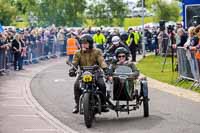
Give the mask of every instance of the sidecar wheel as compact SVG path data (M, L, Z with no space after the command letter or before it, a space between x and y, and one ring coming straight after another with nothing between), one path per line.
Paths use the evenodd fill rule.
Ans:
M149 102L148 97L143 97L143 107L144 113L144 117L148 117L149 115Z
M83 102L83 106L84 118L85 124L87 128L90 128L92 125L93 120L94 116L94 112L92 111L91 98L90 100L91 96L90 98L91 95L89 93L85 93L87 94L84 94Z

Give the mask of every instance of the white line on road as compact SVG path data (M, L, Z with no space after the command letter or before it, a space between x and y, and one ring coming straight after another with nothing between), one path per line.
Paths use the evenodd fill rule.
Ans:
M1 96L5 99L24 99L24 97L13 97L5 96Z
M43 131L48 132L55 132L56 130L56 132L60 130L56 129L24 129L25 132L45 132Z
M2 91L1 89L0 93L19 93L19 91L18 91L12 90L14 91L10 90L6 90Z
M9 117L30 117L39 118L39 116L35 115L9 115Z
M20 105L8 104L2 104L3 107L31 107L31 105Z
M54 82L65 82L67 80L63 79L55 79Z

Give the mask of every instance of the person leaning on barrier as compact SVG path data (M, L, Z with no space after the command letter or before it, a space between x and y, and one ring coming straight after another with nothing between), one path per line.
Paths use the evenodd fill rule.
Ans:
M177 31L178 37L180 38L180 42L177 44L175 44L171 47L175 48L179 47L183 47L186 42L188 37L184 29L183 28L179 28Z
M193 26L191 27L189 27L188 32L188 37L187 41L184 45L184 48L187 49L192 50L196 50L196 46L198 45L198 40L199 40L197 36L196 37L195 27Z
M195 31L195 27L193 26L191 27L189 27L188 32L188 39L187 41L184 45L185 51L186 52L186 56L188 60L190 67L191 72L194 79L197 80L198 80L198 77L197 68L195 64L196 64L195 58L196 52L196 47L198 44L198 37L196 35Z
M198 43L197 48L200 48L200 25L199 25L195 28L195 32L197 36L198 40L197 41Z
M3 49L4 47L5 42L5 38L1 32L0 35L0 48Z
M107 65L105 62L100 49L93 48L93 39L90 35L86 34L84 35L82 35L80 39L80 45L81 49L75 53L72 63L76 68L86 66L92 66L97 65L104 70L104 71L106 74L108 70ZM76 105L74 109L73 108L73 113L78 113L79 111L79 98L81 94L81 89L80 91L79 85L80 75L79 75L76 80L74 86L74 97ZM99 89L106 97L106 86L103 77L103 72L101 71L99 69L99 73L97 75L98 77L96 83L99 88ZM75 69L73 68L69 70L69 75L75 75ZM105 98L104 100L102 97L102 104L106 104ZM106 107L101 110L103 111L107 111Z
M14 70L22 70L23 68L23 59L22 52L23 54L23 49L25 46L25 45L21 38L20 34L16 34L15 37L15 38L12 42L12 48L14 55Z
M195 56L196 59L199 60L200 60L200 50L199 52L200 48L200 25L198 25L195 29L196 37L197 35L196 43L197 45L191 48L196 51Z

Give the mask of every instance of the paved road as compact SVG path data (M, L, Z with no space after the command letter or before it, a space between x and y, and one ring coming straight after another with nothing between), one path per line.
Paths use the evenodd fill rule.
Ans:
M155 88L150 88L150 118L143 118L143 108L133 112L129 116L125 113L120 113L120 117L117 119L115 112L111 111L110 112L97 117L95 123L91 129L87 129L84 124L83 116L77 115L71 113L74 105L73 96L73 88L74 78L70 78L67 73L68 67L63 63L62 65L61 63L50 67L37 75L31 82L31 86L32 94L41 105L50 113L58 119L64 124L77 131L83 133L109 133L107 132L124 133L136 132L145 133L147 132L150 133L200 133L200 103L170 94L159 90Z

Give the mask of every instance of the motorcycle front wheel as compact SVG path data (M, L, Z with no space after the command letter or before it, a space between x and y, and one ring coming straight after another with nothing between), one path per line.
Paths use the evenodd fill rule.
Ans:
M144 117L149 117L149 102L148 97L143 97L143 105L144 113Z
M91 94L89 93L85 93L83 99L83 105L84 119L86 127L89 128L92 126L93 118L94 120L94 114L93 116L94 113L92 109L92 107Z

